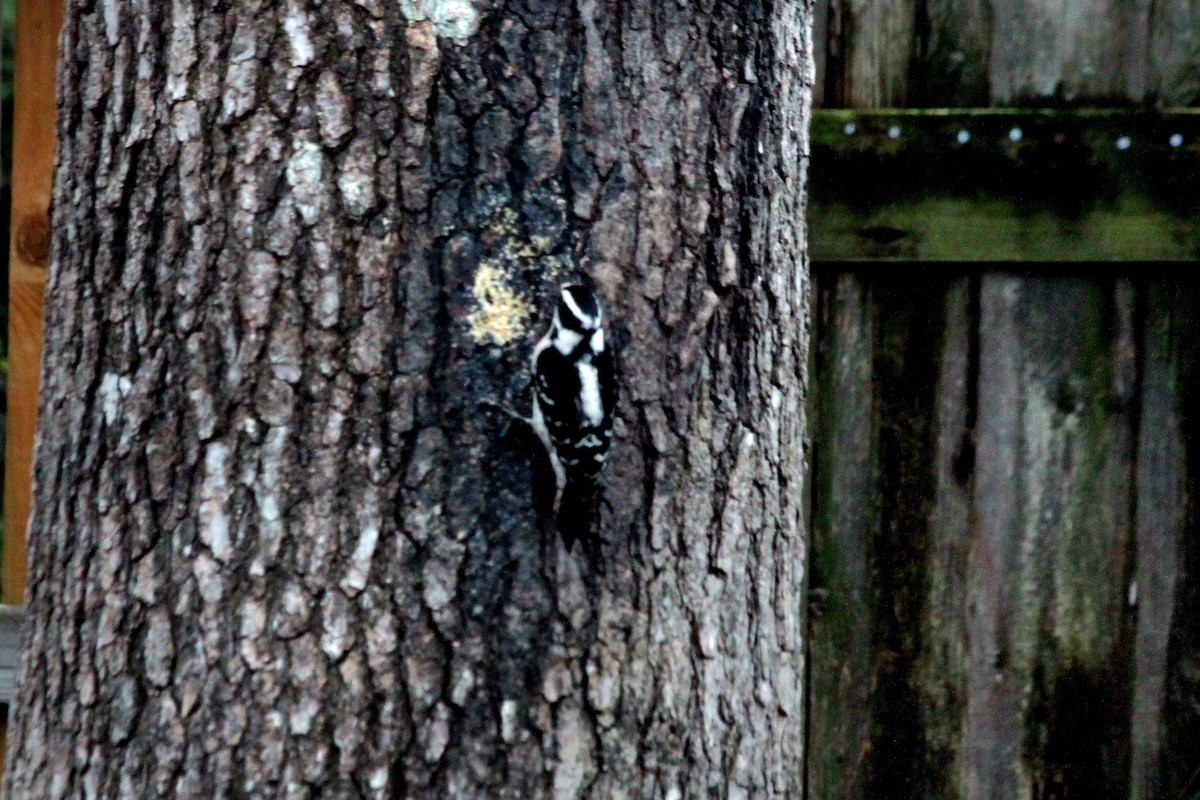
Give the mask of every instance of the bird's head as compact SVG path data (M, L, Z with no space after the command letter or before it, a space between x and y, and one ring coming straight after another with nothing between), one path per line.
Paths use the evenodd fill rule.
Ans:
M570 284L562 287L555 311L552 337L555 348L565 355L576 350L580 343L586 340L588 348L594 356L604 350L604 335L601 327L603 315L598 301L591 289L579 284Z
M555 316L559 327L581 334L587 334L600 329L602 320L602 310L593 292L585 286L578 284L570 284L562 287L556 309Z

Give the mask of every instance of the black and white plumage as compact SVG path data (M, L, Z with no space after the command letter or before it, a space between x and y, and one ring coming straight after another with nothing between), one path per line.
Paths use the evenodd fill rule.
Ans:
M534 397L532 426L546 448L556 479L555 512L568 549L581 532L574 529L581 521L565 518L568 507L576 507L593 486L609 452L617 389L611 353L606 349L602 310L593 292L585 286L573 284L562 286L550 328L534 348L532 359Z

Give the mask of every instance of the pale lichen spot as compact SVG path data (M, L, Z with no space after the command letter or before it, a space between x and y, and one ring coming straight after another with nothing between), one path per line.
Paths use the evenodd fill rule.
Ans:
M370 788L375 791L382 791L388 784L388 771L383 768L379 768L370 774L368 781Z
M204 476L201 485L198 517L200 538L209 548L215 558L222 562L227 561L233 552L230 536L230 518L226 507L230 450L223 442L212 442L205 453Z
M102 4L102 10L105 27L106 39L111 46L116 46L119 40L120 35L119 24L119 4L114 0L106 0Z
M293 190L295 206L306 223L313 224L318 220L322 209L321 197L323 189L324 161L320 146L311 142L301 142L296 147L286 167L285 176Z
M283 21L283 28L288 38L292 56L292 66L302 67L311 62L315 56L315 49L309 34L310 20L301 3L296 0L292 0L288 5L287 11Z
M400 0L399 4L402 13L411 22L427 21L432 24L435 34L440 38L448 38L460 41L467 39L477 31L480 23L480 15L474 4L468 0Z
M105 423L111 426L119 418L123 400L132 388L132 383L127 377L117 375L113 373L106 373L102 378L98 394Z
M315 101L315 109L321 133L325 144L332 147L351 131L350 113L345 95L336 76L332 71L325 70L318 79Z
M511 699L506 699L502 701L500 709L500 724L502 740L508 743L512 743L516 737L519 709L517 703Z
M533 316L533 309L523 296L508 285L505 273L494 265L485 263L476 272L473 287L473 295L477 304L477 310L469 316L471 334L476 342L506 345L524 336L528 320Z

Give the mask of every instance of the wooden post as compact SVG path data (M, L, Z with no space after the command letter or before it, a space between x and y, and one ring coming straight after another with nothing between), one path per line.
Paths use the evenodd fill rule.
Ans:
M9 358L7 438L5 473L3 560L0 575L0 595L5 603L21 603L26 585L26 525L30 508L32 454L37 415L37 398L42 338L42 301L49 255L49 208L55 147L55 80L59 33L63 17L63 0L18 0L16 14L13 162L10 261Z

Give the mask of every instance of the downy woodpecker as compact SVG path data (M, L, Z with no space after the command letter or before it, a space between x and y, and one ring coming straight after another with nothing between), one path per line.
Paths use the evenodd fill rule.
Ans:
M532 426L546 448L556 478L555 515L567 549L585 533L597 477L605 462L610 447L617 390L611 354L606 350L601 308L593 292L582 284L562 286L549 330L535 346L532 357L534 399L532 413Z

